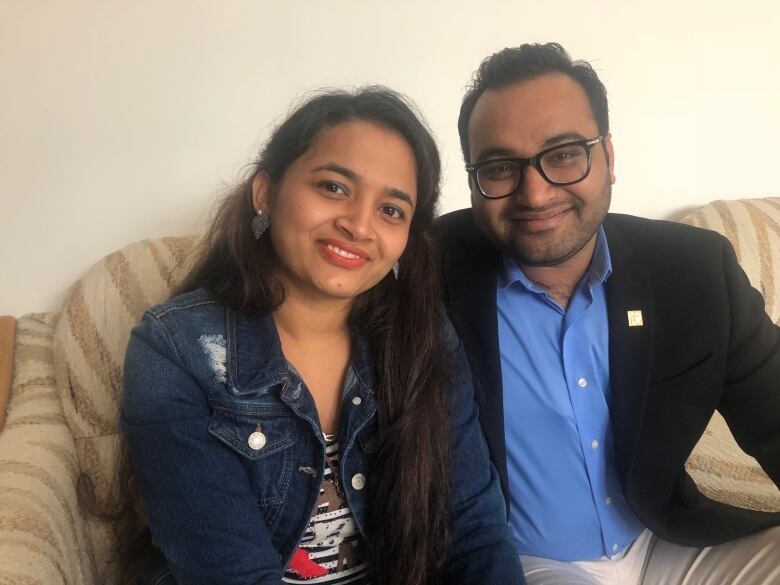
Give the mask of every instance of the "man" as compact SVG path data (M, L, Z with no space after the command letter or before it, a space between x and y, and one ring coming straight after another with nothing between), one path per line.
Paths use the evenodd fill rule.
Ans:
M472 362L484 428L507 500L509 516L529 584L552 583L780 583L780 515L738 509L705 498L684 470L684 464L716 408L724 415L741 447L756 458L776 484L780 483L780 331L767 317L761 295L751 287L727 241L715 233L677 224L608 213L615 157L609 129L606 90L586 62L573 62L559 44L507 48L483 61L460 109L459 133L470 182L472 209L454 212L442 218L445 285L453 318Z

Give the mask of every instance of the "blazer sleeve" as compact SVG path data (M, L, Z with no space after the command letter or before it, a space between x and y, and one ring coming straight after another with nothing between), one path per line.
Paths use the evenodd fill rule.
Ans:
M255 501L246 473L237 455L210 435L208 428L211 411L204 390L188 371L163 325L149 313L133 331L126 354L122 411L122 425L129 448L135 473L139 482L153 538L165 557L178 585L280 585L283 570Z
M451 585L470 585L477 583L484 585L525 585L519 557L506 518L506 509L497 473L491 462L485 440L480 425L472 378L462 344L448 320L444 339L448 354L447 372L449 377L448 407L451 442L450 505L449 511L452 523L453 541L448 560L443 571L444 583Z
M780 328L772 323L765 310L764 300L760 293L751 287L749 280L739 265L732 246L723 238L723 264L728 290L730 321L729 343L723 394L719 408L740 447L757 460L776 485L780 486Z

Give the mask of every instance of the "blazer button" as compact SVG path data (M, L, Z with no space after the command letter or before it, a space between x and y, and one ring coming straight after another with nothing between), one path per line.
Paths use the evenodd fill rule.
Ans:
M362 490L365 486L365 476L360 473L353 475L351 479L351 483L352 487L356 490Z
M262 433L259 424L256 431L250 434L247 441L250 448L255 451L260 450L264 447L267 441L266 436Z

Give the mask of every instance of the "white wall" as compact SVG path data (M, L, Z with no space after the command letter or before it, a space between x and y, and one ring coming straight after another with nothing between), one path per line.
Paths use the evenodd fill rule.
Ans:
M147 237L188 233L200 229L213 196L234 179L297 95L322 85L384 83L411 95L420 106L440 141L445 166L444 211L469 205L455 125L463 88L482 58L505 46L534 41L558 40L576 57L591 60L609 89L617 169L613 209L653 217L676 217L683 210L715 199L779 195L780 108L780 10L775 2L551 0L416 1L315 0L157 0L111 1L0 0L0 313L16 314L56 309L67 287L98 258L129 242Z

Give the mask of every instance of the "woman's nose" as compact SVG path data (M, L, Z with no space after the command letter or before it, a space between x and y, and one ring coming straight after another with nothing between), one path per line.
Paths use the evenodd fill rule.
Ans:
M352 239L359 240L371 239L373 232L373 228L372 221L373 219L371 206L362 202L354 201L347 204L336 220L337 227L348 234Z

